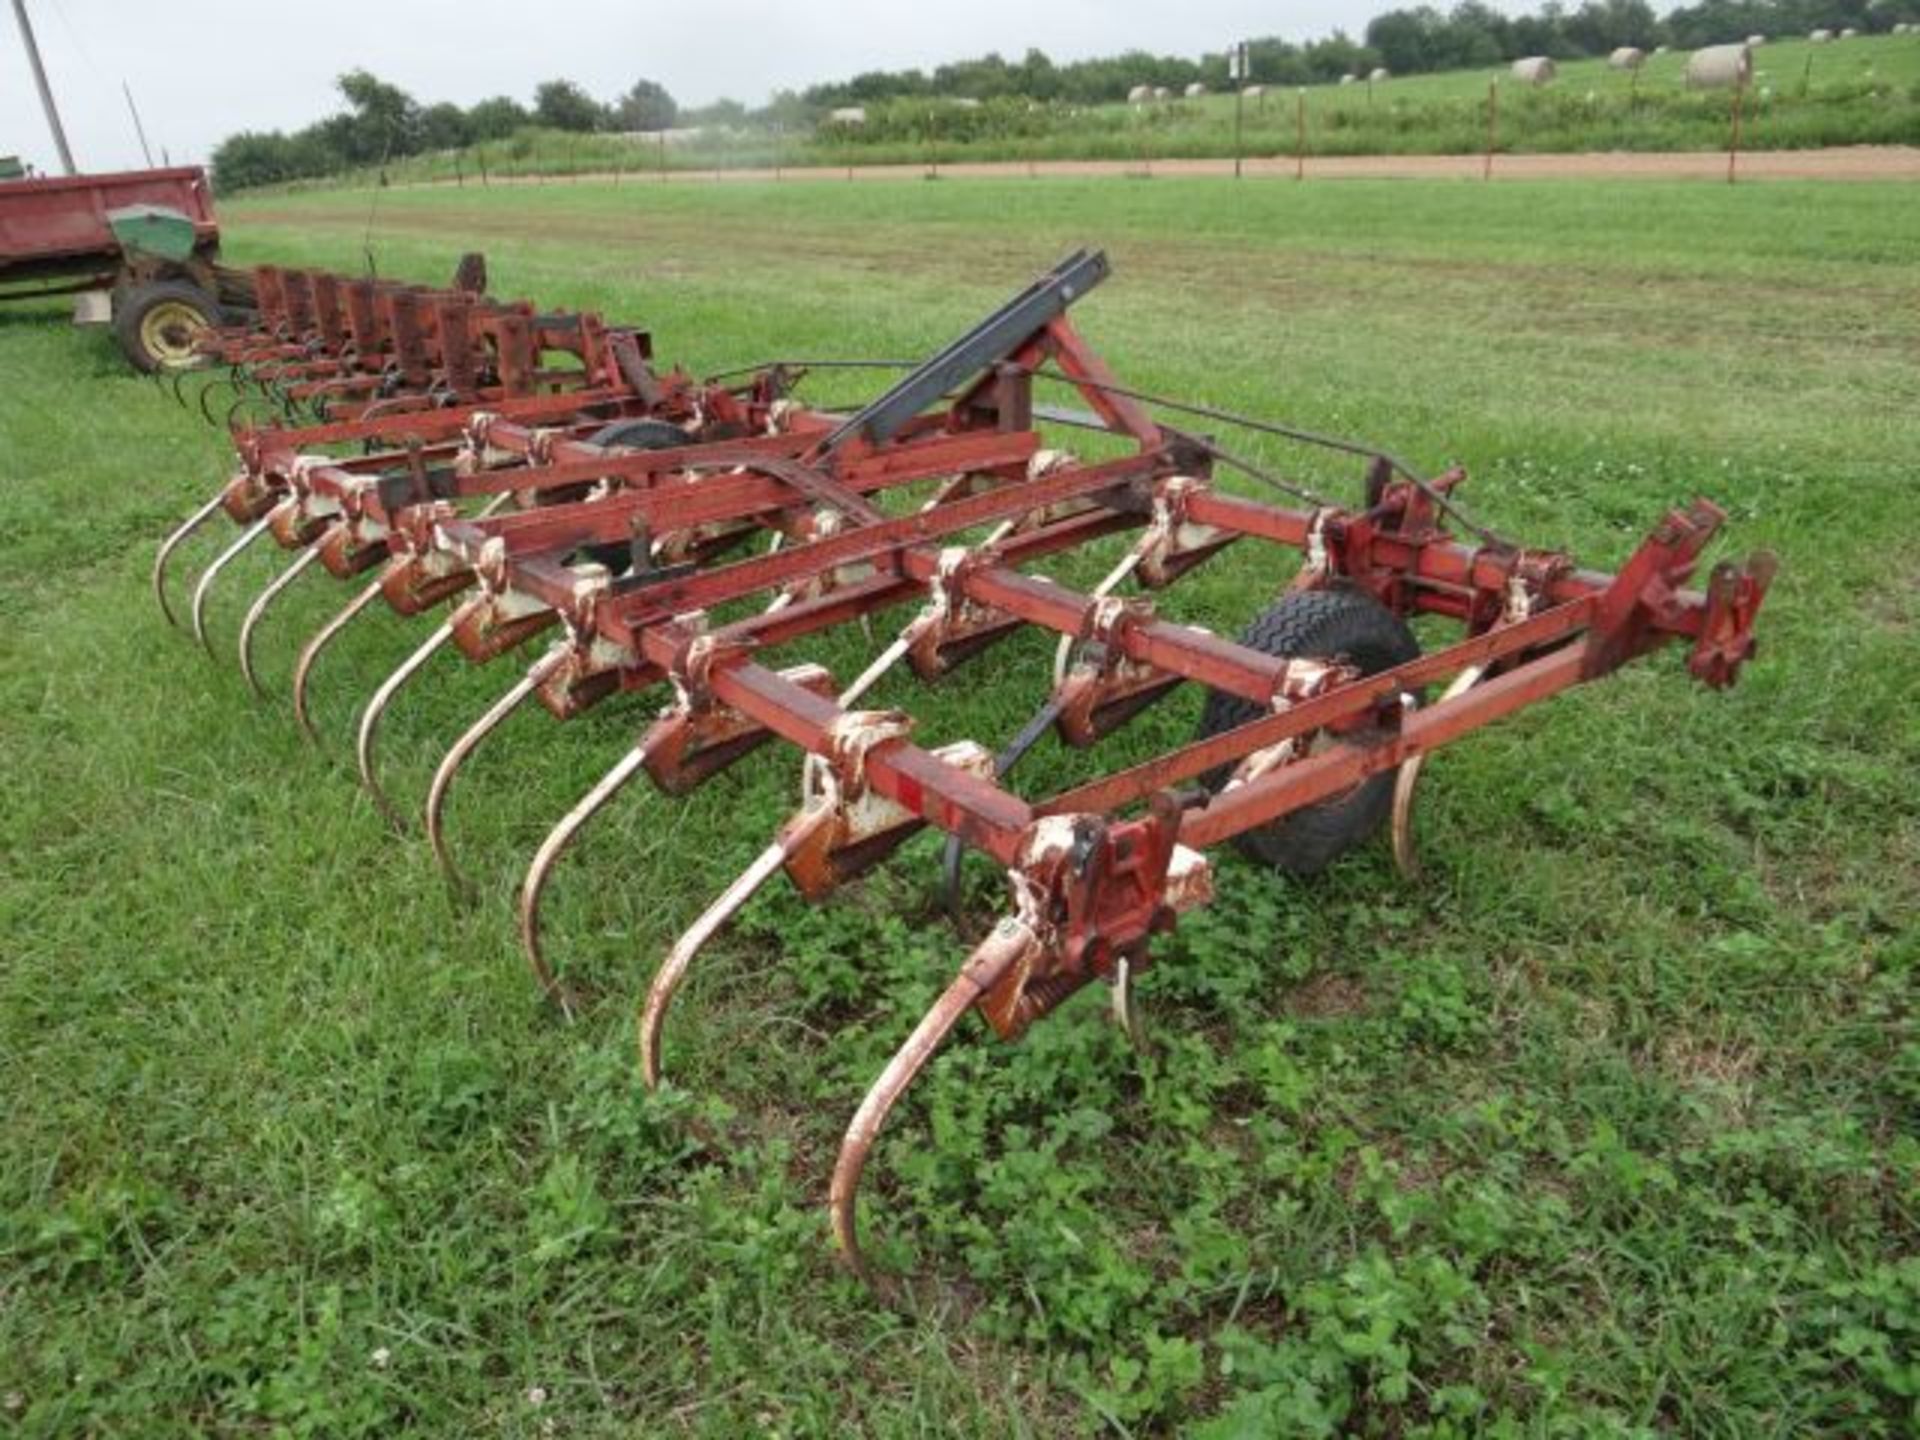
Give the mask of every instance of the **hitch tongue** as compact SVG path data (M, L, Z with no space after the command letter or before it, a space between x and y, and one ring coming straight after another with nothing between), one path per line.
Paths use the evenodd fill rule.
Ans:
M1754 655L1758 646L1752 634L1755 619L1778 567L1778 558L1772 551L1759 551L1741 567L1724 561L1712 570L1707 590L1707 607L1698 639L1688 658L1689 672L1714 689L1732 686L1742 665Z

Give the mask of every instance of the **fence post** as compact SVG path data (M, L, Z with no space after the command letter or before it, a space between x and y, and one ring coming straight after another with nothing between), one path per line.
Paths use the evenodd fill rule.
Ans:
M455 152L456 180L457 188L464 188L464 172L463 157L460 152Z
M1743 81L1736 80L1735 91L1733 99L1727 170L1727 184L1734 184L1736 180L1736 167L1739 148L1742 112L1742 103L1745 86Z
M1297 88L1296 125L1296 181L1303 180L1306 143L1306 90L1304 86Z
M1489 86L1488 135L1486 152L1483 167L1483 180L1490 180L1493 168L1494 156L1498 141L1498 81L1490 81Z
M1236 88L1236 102L1234 132L1234 176L1237 181L1242 177L1244 99L1244 84Z

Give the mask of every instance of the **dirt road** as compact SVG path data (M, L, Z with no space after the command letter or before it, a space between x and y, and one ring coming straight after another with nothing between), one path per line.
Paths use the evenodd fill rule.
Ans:
M1526 154L1498 154L1492 163L1491 179L1661 179L1726 181L1729 156L1723 151ZM1751 151L1738 156L1736 174L1739 180L1920 180L1920 146L1861 146L1806 150ZM938 175L951 178L1140 176L1220 176L1233 173L1231 159L1169 159L1150 161L964 162L937 166ZM1375 178L1480 179L1487 173L1484 155L1410 155L1392 156L1307 157L1303 169L1308 179ZM929 167L915 164L843 168L815 167L669 171L664 178L685 183L782 180L836 181L914 178L929 174ZM580 180L660 183L661 173L642 171L574 176L516 177L512 184ZM1298 172L1294 158L1246 159L1243 172L1252 177L1292 177Z

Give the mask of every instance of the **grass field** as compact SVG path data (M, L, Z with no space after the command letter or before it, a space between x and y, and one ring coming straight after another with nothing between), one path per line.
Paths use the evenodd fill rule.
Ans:
M1781 553L1760 659L1730 694L1705 692L1669 653L1468 740L1431 764L1422 822L1428 874L1406 885L1376 845L1314 883L1286 883L1223 854L1215 905L1185 920L1140 986L1156 1054L1136 1059L1086 995L1011 1048L965 1030L898 1114L870 1172L868 1229L884 1266L916 1277L909 1311L880 1309L832 1263L822 1207L838 1133L868 1081L967 948L939 917L931 840L818 910L777 886L752 905L675 1013L666 1096L646 1097L633 1073L631 1004L667 946L794 806L794 756L763 753L684 801L629 793L559 873L548 917L554 954L600 997L571 1027L538 1004L512 941L511 896L532 845L653 713L651 703L608 703L568 726L523 714L467 773L453 802L453 839L483 898L455 904L419 840L396 841L350 780L350 716L414 635L386 617L345 640L317 680L325 753L302 746L283 701L291 652L343 593L305 580L262 639L271 703L252 703L228 657L243 601L271 571L254 555L213 598L218 664L162 624L143 588L157 537L222 478L222 442L49 305L0 310L0 935L0 1433L27 1435L1153 1434L1898 1436L1920 1419L1920 1044L1913 1013L1920 907L1920 542L1908 474L1920 431L1920 243L1913 190L1898 187L1024 182L389 192L370 235L383 274L438 278L469 245L487 249L497 289L651 324L661 354L703 368L783 354L923 353L1075 242L1107 245L1117 273L1075 316L1126 379L1470 465L1470 496L1493 523L1612 566L1669 504L1702 492L1730 509L1729 545ZM874 702L913 706L925 741L1004 739L1045 693L1051 647L1024 637L936 692L890 680ZM366 195L228 205L231 259L358 266L369 231ZM408 692L387 722L390 782L414 803L441 749L509 677L445 664ZM1168 613L1236 628L1283 576L1243 546L1168 594ZM1042 747L1017 783L1034 795L1189 734L1199 697L1181 696L1091 756ZM905 615L804 649L849 678ZM996 914L1001 887L975 868L973 913ZM1106 565L1111 549L1053 571L1077 582Z

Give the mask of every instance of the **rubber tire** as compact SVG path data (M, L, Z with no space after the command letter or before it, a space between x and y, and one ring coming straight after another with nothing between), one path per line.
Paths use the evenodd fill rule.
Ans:
M610 447L616 446L645 450L669 449L690 443L690 438L682 427L655 418L614 421L593 434L587 443Z
M157 304L170 301L182 303L196 310L210 327L220 326L222 313L217 299L192 283L181 281L157 281L134 286L116 297L112 318L112 326L117 343L130 363L141 372L150 374L164 368L160 359L147 351L140 336L142 320Z
M1404 621L1363 591L1334 588L1287 593L1256 618L1240 636L1240 644L1277 658L1306 658L1347 663L1370 675L1418 657L1421 647ZM1234 844L1250 858L1267 867L1298 876L1318 874L1342 854L1370 838L1386 822L1392 803L1394 773L1390 770L1371 777L1342 794L1235 837ZM1203 739L1258 719L1261 707L1236 695L1209 690L1197 733ZM1223 767L1203 777L1208 789L1217 792L1231 776L1232 767Z
M601 446L648 450L668 449L690 443L690 438L682 427L655 418L614 421L593 434L588 443ZM616 575L625 574L631 566L630 546L623 542L611 542L606 544L585 546L570 559L590 559L606 566Z

